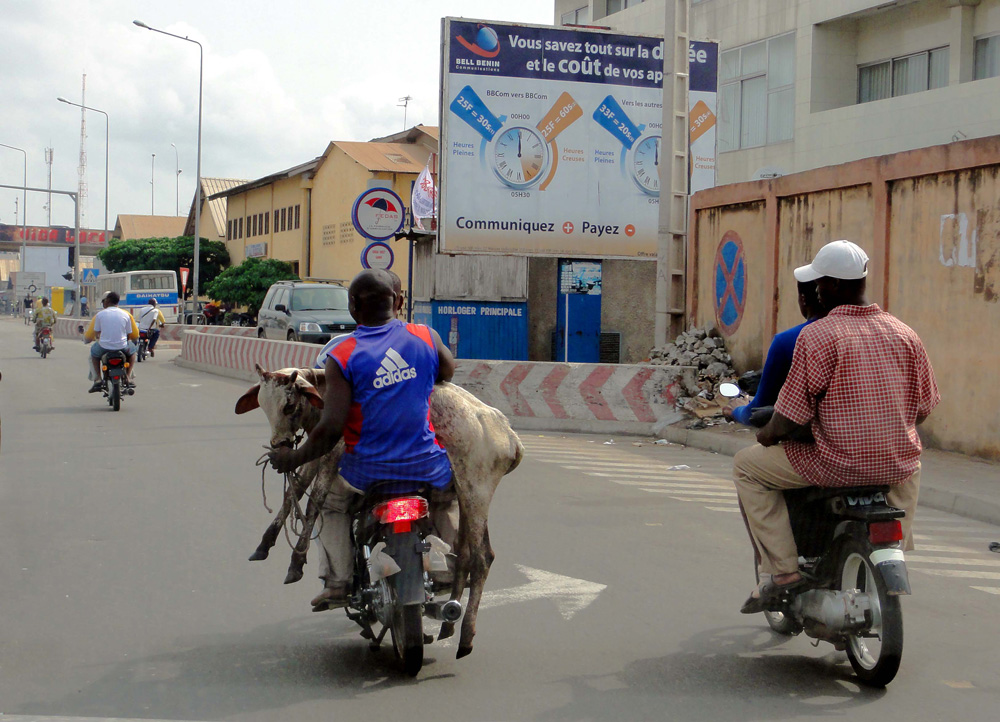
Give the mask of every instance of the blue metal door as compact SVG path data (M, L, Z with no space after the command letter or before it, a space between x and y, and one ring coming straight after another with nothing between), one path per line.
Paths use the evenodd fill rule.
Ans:
M598 363L600 356L601 307L601 261L577 261L561 260L559 264L559 293L557 305L557 318L555 338L553 339L556 361L563 361L587 363Z

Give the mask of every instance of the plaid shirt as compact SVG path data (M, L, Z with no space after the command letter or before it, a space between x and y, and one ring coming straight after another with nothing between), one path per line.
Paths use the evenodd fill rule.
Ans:
M916 431L916 419L927 416L941 399L924 346L914 331L874 303L866 307L850 305L838 306L828 316L803 328L794 349L792 366L775 405L776 412L801 425L810 424L816 443L784 442L784 447L792 467L806 480L816 486L840 486L903 483L917 468L922 447Z

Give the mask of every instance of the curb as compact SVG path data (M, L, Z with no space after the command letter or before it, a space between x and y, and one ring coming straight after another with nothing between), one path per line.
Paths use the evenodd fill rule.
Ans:
M990 524L1000 525L1000 503L972 495L937 487L926 478L928 466L925 460L918 505ZM741 449L751 446L755 443L752 434L748 434L749 438L741 438L708 431L686 429L679 426L669 426L659 430L657 436L673 443L733 457Z

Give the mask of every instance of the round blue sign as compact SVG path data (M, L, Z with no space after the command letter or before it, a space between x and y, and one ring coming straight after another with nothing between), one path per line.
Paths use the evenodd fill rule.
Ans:
M730 230L724 234L717 251L715 266L714 304L717 324L720 330L726 337L736 332L743 318L747 292L746 283L747 278L746 263L742 241L736 232Z
M362 266L366 269L381 269L388 270L392 267L394 260L394 255L390 246L384 242L378 241L367 245L361 255L361 260Z
M381 241L390 239L402 228L405 217L405 209L399 196L388 188L372 188L362 193L355 202L352 211L352 222L358 232L369 240Z

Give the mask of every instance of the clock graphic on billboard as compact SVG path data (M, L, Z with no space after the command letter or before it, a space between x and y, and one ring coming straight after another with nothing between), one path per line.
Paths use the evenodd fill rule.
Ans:
M609 94L593 114L593 119L623 144L623 171L632 180L639 190L651 196L659 197L659 161L662 133L653 131L644 132L645 126L635 124L614 98Z
M497 179L503 184L514 190L526 190L538 186L543 191L551 180L555 170L552 160L557 152L555 140L560 133L582 115L582 110L568 93L561 94L553 106L536 126L525 124L523 118L508 122L507 116L494 115L471 86L466 85L451 103L450 110L482 136L484 144L483 150L486 162Z

